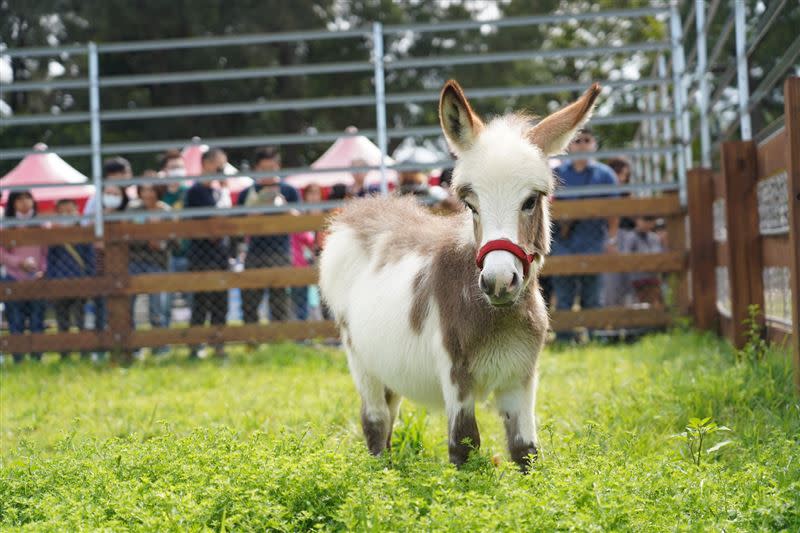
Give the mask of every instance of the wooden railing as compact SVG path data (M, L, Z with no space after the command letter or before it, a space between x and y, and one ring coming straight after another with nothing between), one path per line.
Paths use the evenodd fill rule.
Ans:
M800 325L798 317L800 294L798 279L800 272L800 145L800 78L790 78L784 85L785 107L785 123L783 128L759 144L754 141L723 142L721 155L722 169L718 174L708 169L695 169L689 172L688 188L691 252L689 260L692 280L692 312L696 325L701 328L719 331L740 348L747 341L745 323L750 305L757 305L762 313L759 317L770 340L790 344L796 366L795 377L800 388ZM764 269L773 267L789 268L791 283L791 323L773 319L765 312ZM768 180L777 182L785 177L786 195L765 206L768 212L788 208L788 228L771 233L760 231L759 200L758 188ZM724 209L724 217L716 223L725 227L724 236L714 237L713 206L715 202ZM722 277L728 287L717 287L717 268L727 269L727 276ZM719 305L717 296L725 292L729 294L730 310ZM762 209L766 201L762 198Z
M290 321L256 325L240 325L132 330L130 299L132 295L147 293L220 291L235 288L255 288L305 286L318 283L316 267L284 267L249 269L240 272L214 271L129 275L128 270L128 248L131 241L189 238L266 235L321 230L327 218L321 214L305 214L300 216L282 215L232 217L144 223L110 223L106 225L104 242L106 270L101 276L74 279L0 282L0 293L4 301L103 297L107 299L108 330L0 336L0 349L9 352L110 349L122 353L135 348L160 345L235 342L262 342L338 336L335 326L331 321ZM663 253L553 256L547 259L543 275L564 275L646 271L672 274L677 295L678 312L686 312L688 304L684 214L675 195L651 198L612 198L557 201L553 204L553 219L568 220L616 216L656 215L667 218L671 250ZM554 329L567 329L580 326L592 328L626 328L664 326L671 322L674 311L654 309L605 308L571 312L557 311L551 313ZM28 244L46 245L93 242L92 228L76 227L10 229L0 233L0 246L10 247Z

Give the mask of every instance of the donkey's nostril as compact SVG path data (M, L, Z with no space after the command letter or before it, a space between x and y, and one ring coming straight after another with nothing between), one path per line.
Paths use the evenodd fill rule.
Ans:
M480 274L479 279L479 284L480 288L484 293L488 294L490 291L487 283L484 276Z
M519 283L519 279L517 273L513 271L511 280L509 286L509 291L512 291L516 289Z

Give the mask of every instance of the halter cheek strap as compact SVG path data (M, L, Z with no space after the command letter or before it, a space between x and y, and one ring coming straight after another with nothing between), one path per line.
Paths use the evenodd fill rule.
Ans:
M537 253L528 254L522 247L507 239L497 239L489 241L479 249L476 258L476 263L478 268L482 269L486 255L494 251L506 251L512 254L521 261L523 268L523 276L527 278L530 268L530 264L536 259Z

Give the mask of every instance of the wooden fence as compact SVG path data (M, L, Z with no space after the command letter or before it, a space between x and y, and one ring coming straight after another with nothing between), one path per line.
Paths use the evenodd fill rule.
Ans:
M299 216L283 215L220 217L208 219L138 223L107 223L104 242L106 270L103 275L90 278L5 282L0 283L0 293L5 301L22 300L106 297L109 327L103 331L83 331L0 336L0 350L14 352L108 349L122 354L135 348L166 345L235 342L263 342L338 336L332 321L289 321L264 324L159 328L136 331L131 325L131 296L142 293L219 291L234 288L256 288L306 286L318 282L315 267L284 267L249 269L241 272L215 271L129 275L128 270L129 245L132 241L265 235L321 230L325 223L325 214L305 214ZM678 312L688 311L687 259L684 213L675 194L649 198L611 198L555 201L552 214L557 221L619 216L652 215L667 219L670 251L654 254L580 255L549 257L544 270L544 275L565 275L616 272L664 272L673 276ZM627 328L667 326L676 313L666 309L634 309L618 307L566 312L551 312L555 330L580 326L594 328ZM93 242L92 228L70 227L9 229L0 233L0 246L10 247L28 244L46 245Z
M800 388L800 333L798 276L800 272L800 123L800 78L790 78L784 84L785 110L783 127L762 142L742 141L722 143L721 152L722 169L718 174L706 169L693 169L688 176L688 203L691 251L689 260L692 284L692 313L697 327L718 331L740 348L746 342L744 321L748 316L748 306L757 304L762 312L759 318L770 340L789 343L793 354L796 382ZM782 295L780 287L765 287L770 275L785 273L789 281ZM790 308L791 317L771 315L776 299L783 298Z
M791 78L785 84L785 126L763 142L723 142L721 172L715 173L708 169L693 169L688 175L688 213L681 208L675 195L646 198L611 198L556 201L553 205L554 220L646 215L666 218L670 250L664 253L549 256L543 275L564 275L643 271L669 273L672 279L673 309L631 309L622 307L551 313L554 329L658 327L668 325L676 314L692 314L697 328L721 332L739 347L746 343L744 321L748 316L748 306L754 304L767 311L763 324L770 339L790 344L796 366L795 377L800 388L800 281L800 78ZM196 292L230 289L305 286L317 283L315 267L284 267L251 269L240 272L218 271L129 275L128 270L129 242L142 240L267 235L320 230L326 222L323 213L297 216L283 215L234 217L145 223L107 223L104 244L107 270L100 276L75 280L52 280L0 282L3 301L106 297L109 324L107 330L1 336L0 349L6 352L109 349L121 353L140 347L182 344L292 340L337 336L335 325L330 321L290 321L265 324L135 330L132 326L130 297L137 294L183 291ZM10 229L0 232L0 247L11 247L27 244L45 245L93 242L92 228L76 227ZM769 287L765 298L765 272L786 272L785 294L792 317L770 316L775 290ZM688 238L684 231L687 213L690 227Z

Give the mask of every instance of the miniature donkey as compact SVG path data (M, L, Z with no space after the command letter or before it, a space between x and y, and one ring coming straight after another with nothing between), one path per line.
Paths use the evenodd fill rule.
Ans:
M460 214L439 217L418 206L413 197L372 198L352 201L332 220L326 246L319 261L321 294L337 320L353 380L362 399L361 420L369 451L376 456L390 446L392 429L402 397L446 410L449 424L449 458L456 466L465 463L470 449L479 447L480 439L473 406L492 392L504 423L511 457L525 471L538 450L534 410L537 384L537 361L548 327L548 316L536 279L550 246L549 197L555 187L547 156L561 153L589 117L601 88L595 83L579 100L532 126L532 117L513 113L484 123L474 112L457 81L447 81L440 96L439 111L441 127L457 158L453 175L453 190L463 204Z

